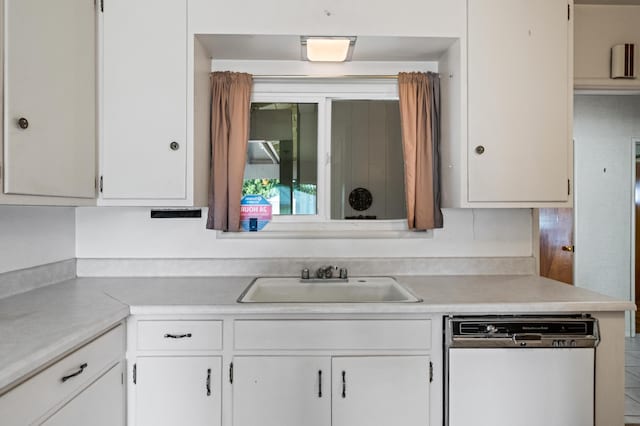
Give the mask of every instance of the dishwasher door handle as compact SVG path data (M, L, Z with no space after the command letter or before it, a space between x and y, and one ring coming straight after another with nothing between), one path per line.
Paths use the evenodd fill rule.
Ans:
M542 340L542 335L540 334L536 334L529 333L525 334L514 334L512 337L513 342L521 346L526 346L528 341L529 342L538 342Z

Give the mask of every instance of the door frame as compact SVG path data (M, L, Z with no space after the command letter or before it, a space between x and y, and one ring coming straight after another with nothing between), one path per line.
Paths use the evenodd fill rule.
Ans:
M634 201L629 208L631 230L630 247L631 267L629 273L630 277L629 299L635 304L635 270L636 266L635 257L635 234L636 230L635 197L634 195ZM636 96L640 97L640 89L620 89L616 90L606 89L576 89L574 92L574 98L578 95L605 96ZM636 174L635 170L636 162L636 145L640 145L640 135L636 136L632 136L629 140L629 158L628 165L631 169L631 188L635 193L635 184ZM576 278L576 257L579 256L580 235L576 232L577 215L579 214L577 206L577 195L574 189L573 219L574 225L573 242L577 249L574 254L573 271ZM636 332L635 323L636 312L630 311L628 320L626 319L630 336L635 336ZM573 175L574 188L578 185L576 177L576 168L574 165L574 177ZM573 140L574 158L575 163L575 149L576 145L574 136Z
M636 172L638 163L640 159L637 158L637 154L640 150L640 135L637 137L632 137L632 165L632 186L634 193L634 204L631 210L631 230L632 234L631 243L631 262L632 266L631 271L631 287L630 292L633 303L637 306L636 297L636 268L640 267L640 265L636 265L636 250L639 250L636 246L637 219L636 210L636 199L638 195L635 188L638 177ZM632 337L636 335L636 321L637 311L631 311L630 314L631 322L631 326L630 328Z

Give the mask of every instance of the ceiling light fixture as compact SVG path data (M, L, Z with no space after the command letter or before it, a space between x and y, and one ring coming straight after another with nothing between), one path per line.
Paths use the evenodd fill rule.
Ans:
M355 36L348 37L344 36L301 36L300 39L302 51L302 59L314 62L342 62L351 60L356 39Z

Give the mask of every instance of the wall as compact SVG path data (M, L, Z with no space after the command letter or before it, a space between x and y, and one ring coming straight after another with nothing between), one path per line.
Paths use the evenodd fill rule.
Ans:
M70 207L36 207L14 206L0 206L0 273L71 259L75 257L75 209Z
M576 87L635 87L640 89L640 79L632 80L618 79L614 80L610 79L610 50L614 45L633 42L637 44L636 49L640 48L640 6L577 5L575 9L574 32L574 74ZM640 66L640 61L636 62Z
M328 0L318 1L278 0L276 9L273 2L261 0L245 0L241 2L233 2L217 0L189 0L189 32L197 34L277 34L318 35L374 35L455 37L465 33L465 10L466 2L462 0L397 0L391 3L386 0Z
M633 181L635 162L635 148L633 138L640 139L640 96L612 95L590 96L575 96L574 109L575 162L575 209L576 213L575 232L575 285L622 299L631 300L633 269L632 253L633 211Z
M222 258L359 257L433 258L442 257L532 257L532 222L530 209L478 210L445 210L445 229L423 234L397 235L393 238L324 238L262 238L256 235L228 236L205 230L206 208L201 219L158 220L149 218L149 208L79 208L76 213L77 255L79 259L102 258L170 258ZM241 2L223 2L216 0L189 0L189 40L195 34L306 34L405 37L423 37L446 38L464 40L466 33L466 2L462 0L400 0L391 4L384 0L370 0L303 2L296 0L282 0L275 11L272 2L249 0ZM464 42L457 42L446 67L458 100L447 109L447 120L460 125L446 134L462 138L465 134L465 107L459 100L464 90L466 52ZM205 146L208 121L203 113L203 98L188 99L188 121L194 118L195 130L189 126L188 137L195 138L195 147ZM188 62L196 68L195 77L189 76L188 87L196 86L195 93L206 93L207 84L204 64L207 54L197 40L192 47L189 42ZM196 182L206 181L205 168L199 161L196 152ZM283 74L263 69L259 74Z
M435 231L430 238L428 234L391 238L363 238L359 239L333 238L261 238L257 235L225 236L221 238L218 233L205 229L206 209L202 219L150 219L149 208L78 208L76 212L77 258L203 258L352 257L412 257L532 257L532 228L531 209L450 209L444 211L445 229Z

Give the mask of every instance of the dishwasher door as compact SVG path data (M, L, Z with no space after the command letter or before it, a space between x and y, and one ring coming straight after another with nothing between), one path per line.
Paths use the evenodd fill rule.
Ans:
M448 426L594 426L594 362L595 350L591 348L449 348L448 385Z

